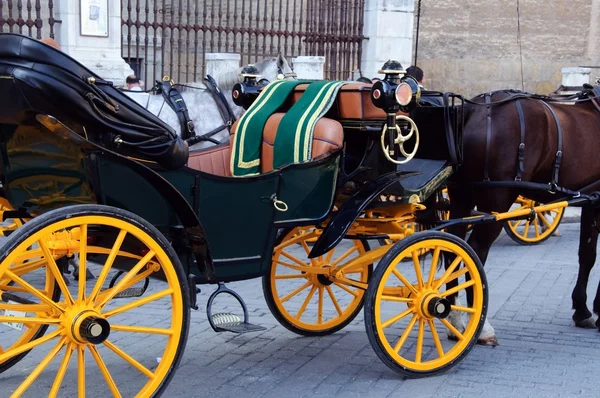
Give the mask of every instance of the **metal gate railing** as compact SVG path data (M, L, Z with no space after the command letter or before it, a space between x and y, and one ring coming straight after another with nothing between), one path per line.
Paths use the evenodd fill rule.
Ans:
M54 19L54 4L53 0L0 0L0 32L20 33L38 39L45 37L54 38L54 25L62 21Z
M205 54L213 52L241 53L243 64L251 63L261 58L275 55L280 51L287 59L301 55L320 55L326 57L326 79L346 79L359 68L362 48L364 0L122 0L122 15L123 57L132 67L138 76L148 84L165 75L171 76L178 82L200 81L205 72Z

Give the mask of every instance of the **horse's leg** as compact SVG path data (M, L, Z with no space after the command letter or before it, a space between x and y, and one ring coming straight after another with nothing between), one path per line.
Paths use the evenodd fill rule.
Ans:
M500 234L503 228L502 222L497 222L486 224L479 224L474 227L468 242L484 265L485 265L491 246ZM502 190L498 189L481 192L477 204L478 210L484 212L489 213L493 211L500 212L505 212L509 210L511 206L517 198L517 194L510 190ZM478 344L494 346L498 344L494 329L486 317L482 331L478 340ZM472 305L472 291L467 290L467 298L469 305Z
M598 223L598 212L594 210L591 206L582 207L580 226L579 259L579 270L576 284L573 290L572 295L573 308L575 311L572 317L577 327L588 328L592 328L596 327L593 317L587 306L587 295L586 291L590 273L596 260L596 254L598 234L598 230L594 224L594 220ZM594 310L597 314L600 309L600 299L597 294L594 303Z

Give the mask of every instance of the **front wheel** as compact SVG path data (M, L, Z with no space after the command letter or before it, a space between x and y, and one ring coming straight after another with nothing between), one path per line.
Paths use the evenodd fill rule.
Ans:
M28 222L10 236L0 252L0 292L2 299L0 321L0 365L14 364L14 359L29 351L38 352L37 362L20 367L29 373L20 379L14 376L2 381L3 387L14 390L13 396L22 396L36 382L35 391L42 391L50 397L56 397L62 386L75 380L79 396L85 396L87 391L99 395L154 397L160 395L168 384L181 358L189 330L190 303L188 287L182 265L167 239L153 226L134 214L107 206L82 205L67 207L49 212ZM67 286L58 263L75 254L79 257L79 277ZM142 287L148 277L154 280L148 289ZM33 338L24 338L44 327L45 334L36 333ZM47 371L50 363L57 371ZM90 281L87 270L96 277Z
M485 276L482 265L474 251L462 240L448 233L434 232L421 232L397 242L378 263L367 291L365 305L365 326L370 343L381 360L394 371L409 377L422 377L435 375L448 370L461 361L476 343L485 319L488 296ZM456 341L442 339L445 329L452 333ZM411 264L400 262L404 259L409 259ZM459 305L460 301L470 303L465 306Z

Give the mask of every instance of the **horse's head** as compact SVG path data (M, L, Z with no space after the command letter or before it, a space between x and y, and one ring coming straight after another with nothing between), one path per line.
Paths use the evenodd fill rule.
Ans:
M272 82L276 80L287 79L292 80L296 78L296 74L294 72L287 59L280 53L276 57L268 58L261 60L254 64L262 77Z

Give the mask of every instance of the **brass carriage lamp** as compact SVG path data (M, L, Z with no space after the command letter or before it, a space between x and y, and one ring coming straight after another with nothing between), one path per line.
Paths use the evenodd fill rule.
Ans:
M375 82L371 89L371 100L375 106L384 110L387 114L386 121L381 134L381 143L384 154L389 161L396 164L406 163L412 159L416 153L419 143L419 136L417 127L413 120L408 117L396 115L400 111L408 113L416 104L420 96L420 89L417 82L411 76L407 76L399 61L389 60L383 66L379 73L384 74L384 79ZM412 153L407 153L404 149L404 143L414 136L416 141ZM405 136L398 125L398 120L402 120L408 123L410 130ZM406 159L398 160L395 155L395 148L398 144L401 155Z
M269 82L265 79L258 80L261 76L257 68L253 65L248 65L241 70L240 77L244 78L243 82L235 84L232 91L232 97L235 104L247 110L256 99L261 91Z

